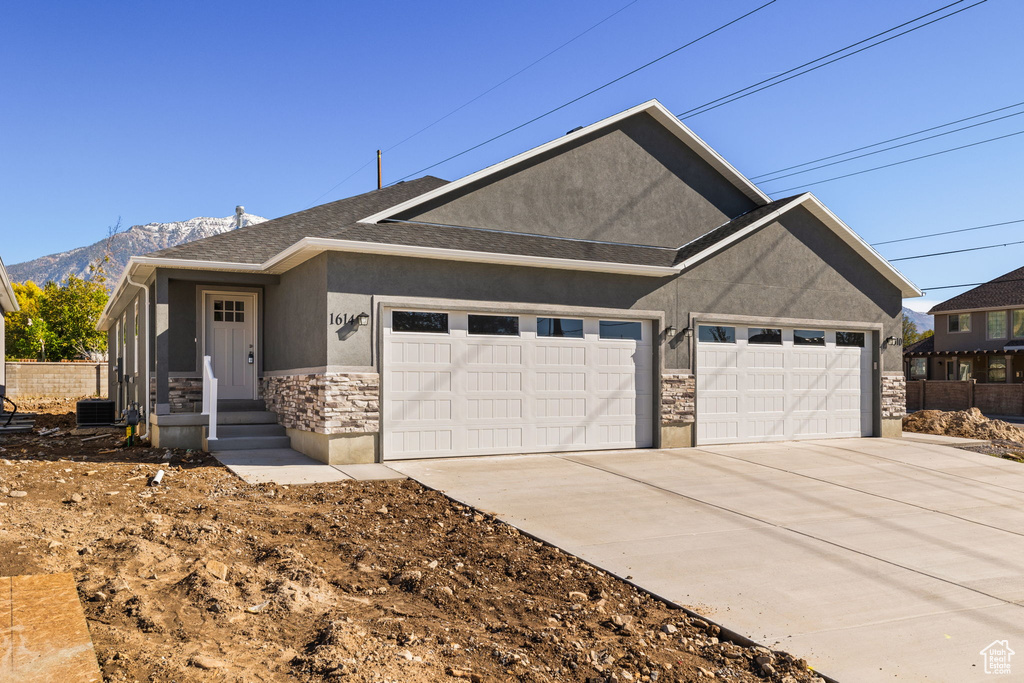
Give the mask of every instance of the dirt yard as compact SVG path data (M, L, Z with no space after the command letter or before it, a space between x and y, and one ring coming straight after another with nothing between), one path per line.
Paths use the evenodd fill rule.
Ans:
M1021 462L1024 462L1024 425L1017 425L998 420L989 419L976 408L961 411L948 411L928 410L918 411L903 417L903 429L910 432L925 433L967 438L990 440L992 444L980 446L966 446L961 448Z
M73 402L54 401L28 408L45 411L36 427L61 429L55 436L24 435L0 437L0 575L69 571L75 575L104 676L111 681L571 681L821 681L803 662L786 654L720 642L718 628L668 606L573 557L519 534L515 529L412 482L354 482L298 487L246 485L205 453L118 447L120 433L84 442L96 429L74 432ZM159 468L167 472L161 486L146 486Z

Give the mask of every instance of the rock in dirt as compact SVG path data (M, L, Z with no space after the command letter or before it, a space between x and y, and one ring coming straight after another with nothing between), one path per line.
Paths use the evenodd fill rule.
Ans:
M213 670L227 668L228 664L221 660L207 656L197 655L190 660L191 665L204 670Z
M215 560L208 560L205 565L206 570L213 576L223 581L227 580L228 569L227 565L222 562Z
M80 493L73 493L70 497L68 502L76 504L82 503L84 499Z
M9 497L14 498L20 498L25 497L29 494L25 491L15 490L8 493Z

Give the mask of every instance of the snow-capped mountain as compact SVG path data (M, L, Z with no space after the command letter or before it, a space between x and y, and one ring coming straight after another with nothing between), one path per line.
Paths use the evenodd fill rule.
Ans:
M143 254L230 231L234 228L235 216L223 217L199 217L184 221L136 225L112 236L109 247L105 238L91 245L41 257L33 260L7 266L12 281L21 282L32 280L41 286L48 281L60 281L72 274L82 277L89 275L89 266L99 260L109 248L111 260L105 267L108 288L115 285L130 257ZM251 225L268 220L252 214L244 214L245 225Z
M914 311L906 307L903 307L903 316L915 323L918 332L921 333L928 331L934 330L934 316Z

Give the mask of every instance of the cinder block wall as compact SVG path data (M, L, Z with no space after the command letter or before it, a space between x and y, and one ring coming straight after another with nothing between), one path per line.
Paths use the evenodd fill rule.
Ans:
M84 397L106 397L106 364L102 362L96 363L58 363L6 362L7 395L13 399L20 397L73 398Z
M1018 416L1024 414L1024 384L996 384L977 384L974 388L974 402L976 407L987 415L995 415Z

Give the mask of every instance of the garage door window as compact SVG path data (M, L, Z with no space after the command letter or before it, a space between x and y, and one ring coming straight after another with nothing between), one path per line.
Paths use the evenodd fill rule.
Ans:
M392 316L392 330L396 332L415 332L448 334L449 330L448 313L397 311L393 311Z
M843 347L864 347L865 341L865 335L861 332L848 332L836 331L836 345Z
M515 336L519 336L519 317L513 316L473 315L468 315L468 333L471 335L484 335Z
M640 322L624 321L602 321L599 322L599 331L601 339L624 339L641 341L642 337L642 325Z
M735 343L735 328L724 326L712 326L700 325L698 331L698 338L700 342L717 343Z
M545 318L537 318L537 333L538 337L584 338L583 325L583 319Z
M825 346L825 340L824 331L820 330L794 330L794 345L804 345Z
M782 338L781 329L775 328L748 328L748 343L753 344L782 345Z

